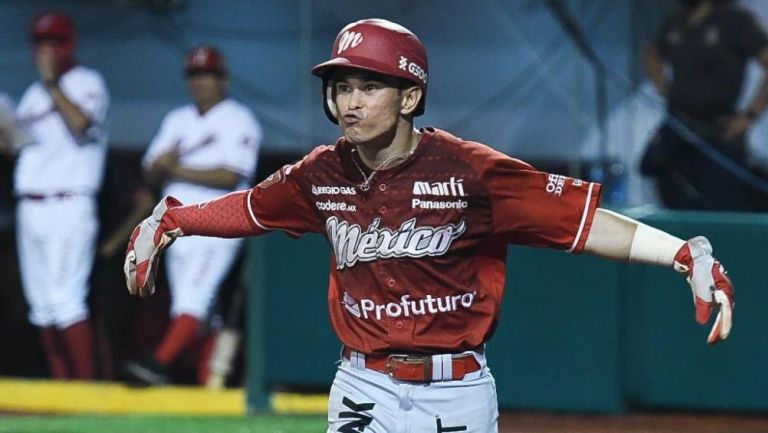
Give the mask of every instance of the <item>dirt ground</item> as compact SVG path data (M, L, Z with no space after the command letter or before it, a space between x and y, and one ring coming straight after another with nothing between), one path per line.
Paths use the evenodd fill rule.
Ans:
M718 414L696 413L647 413L624 415L597 415L520 412L508 412L502 414L499 427L500 433L768 433L768 414Z

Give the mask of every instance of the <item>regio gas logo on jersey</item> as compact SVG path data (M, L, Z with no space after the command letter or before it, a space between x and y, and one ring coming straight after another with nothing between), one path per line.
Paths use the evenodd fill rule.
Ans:
M448 181L440 182L414 181L412 192L414 196L449 197L466 197L467 195L464 190L463 179L458 179L452 176ZM468 207L468 202L462 199L448 200L450 201L441 200L440 201L413 197L412 200L412 209L420 208L421 209L464 209Z
M313 185L311 190L314 195L356 195L356 191L354 187L342 186L321 186Z

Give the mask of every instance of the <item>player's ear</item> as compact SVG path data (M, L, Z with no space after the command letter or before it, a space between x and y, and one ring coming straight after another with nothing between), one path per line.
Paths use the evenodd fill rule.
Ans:
M412 114L417 107L423 95L422 89L417 86L412 86L406 88L402 90L401 108L400 113L404 115Z

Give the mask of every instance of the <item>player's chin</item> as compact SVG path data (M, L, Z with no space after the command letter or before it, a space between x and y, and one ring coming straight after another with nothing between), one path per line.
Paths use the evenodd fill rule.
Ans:
M366 141L366 137L364 133L361 128L356 125L342 127L342 132L345 139L348 143L355 145L363 143Z

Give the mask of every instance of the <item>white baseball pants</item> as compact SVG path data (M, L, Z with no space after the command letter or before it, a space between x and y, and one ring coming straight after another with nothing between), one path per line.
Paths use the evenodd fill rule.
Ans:
M210 237L192 236L177 239L166 253L166 263L171 296L171 316L175 317L184 314L190 315L199 319L205 318L223 281L236 259L242 239L229 239Z
M17 209L17 245L23 290L29 306L29 321L39 327L55 326L61 329L90 317L86 302L89 289L89 280L94 258L98 224L95 198L85 196L72 196L64 198L49 198L38 200L20 199Z
M469 374L462 380L425 383L416 383L397 381L382 373L352 365L349 360L342 359L330 392L327 433L343 432L390 433L441 433L456 432L479 433L498 433L498 408L495 381L485 363L484 357L479 354L475 356L481 364L481 370Z

